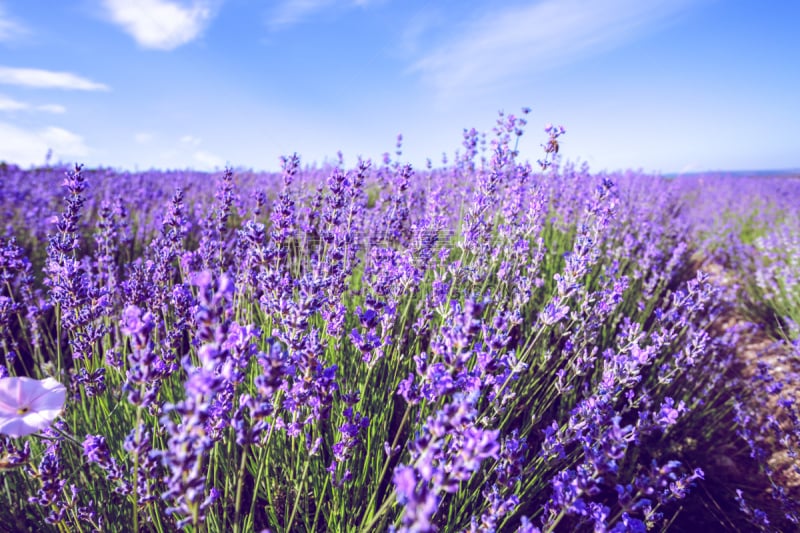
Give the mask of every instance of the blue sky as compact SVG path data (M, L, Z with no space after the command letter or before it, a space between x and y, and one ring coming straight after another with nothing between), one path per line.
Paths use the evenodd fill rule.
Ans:
M501 2L458 0L75 0L0 0L0 159L26 165L41 164L49 147L57 160L126 168L219 168L226 164L257 169L277 169L280 155L298 152L306 163L333 160L340 149L349 165L359 156L376 158L393 151L397 133L404 134L404 159L421 167L429 156L436 164L459 148L464 127L490 131L499 110L517 114L524 105L533 108L521 147L524 158L539 158L545 123L564 124L562 152L567 159L588 162L593 170L634 168L657 172L800 168L800 2L793 0L508 0Z

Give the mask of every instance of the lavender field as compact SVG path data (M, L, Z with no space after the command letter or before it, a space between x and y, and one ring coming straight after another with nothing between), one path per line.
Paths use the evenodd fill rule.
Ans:
M502 115L489 137L465 130L461 145L447 160L416 169L404 162L401 144L381 161L307 167L299 156L285 156L282 173L165 171L127 172L77 166L0 167L0 480L0 527L3 531L302 532L794 531L800 528L798 373L800 369L800 177L653 176L635 172L605 174L558 160L562 128L527 134L540 137L541 153L516 152L527 116Z

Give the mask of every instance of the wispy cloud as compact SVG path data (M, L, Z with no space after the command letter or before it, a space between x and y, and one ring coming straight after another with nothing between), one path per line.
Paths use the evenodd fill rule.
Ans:
M297 23L303 19L327 8L337 6L341 7L343 3L346 8L359 7L365 8L382 0L351 0L344 2L333 0L284 0L271 14L269 22L269 26L273 29L277 29Z
M198 146L202 143L202 139L199 138L192 135L185 135L180 138L180 142L185 145Z
M66 112L66 108L64 106L57 104L46 104L42 105L34 106L34 110L41 111L56 114L62 114Z
M18 101L0 94L0 112L19 111L39 111L57 114L62 114L66 112L66 107L56 104L33 105L26 102Z
M110 19L132 37L143 48L163 50L171 50L195 40L201 35L215 14L215 9L210 0L194 0L186 5L174 1L160 0L103 0L103 4Z
M20 102L4 96L0 95L0 111L11 111L28 110L30 107L30 105L24 102Z
M445 23L449 18L440 11L430 8L421 11L412 16L403 29L398 44L399 51L405 54L414 55L418 54L423 48L424 42L431 31Z
M0 66L0 84L8 84L39 88L51 88L94 91L101 90L109 90L108 86L104 84L95 82L72 73L68 72L52 71L28 68L17 68Z
M165 164L177 168L182 168L189 165L197 169L209 171L224 168L227 162L221 157L212 152L198 148L203 143L203 139L194 135L186 134L179 138L179 143L170 149L162 152L161 157Z
M70 158L83 158L89 154L89 149L80 135L62 128L51 126L36 130L24 129L11 124L0 123L0 161L5 161L25 166L44 163L48 151L52 149L55 159Z
M193 153L193 159L201 169L207 170L222 169L225 165L225 161L220 157L214 154L204 151L199 150Z
M14 19L7 14L3 5L0 3L0 41L11 41L28 32L27 28L20 22Z
M600 51L607 50L633 39L655 24L686 8L693 0L543 0L538 2L492 10L461 27L461 31L417 61L411 68L411 72L418 72L444 96L470 89L482 89L518 76L554 67Z

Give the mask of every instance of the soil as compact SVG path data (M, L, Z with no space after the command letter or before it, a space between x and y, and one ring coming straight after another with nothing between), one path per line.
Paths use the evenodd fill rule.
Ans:
M771 482L759 464L750 456L748 444L741 437L733 446L731 456L723 455L713 458L708 470L712 479L699 488L704 492L705 510L695 509L676 523L669 531L697 531L701 525L704 532L719 531L753 531L755 526L743 525L740 521L732 522L738 512L738 504L719 494L714 494L714 490L725 486L725 492L741 488L749 505L767 512L776 531L795 531L798 526L785 519L781 508L774 497L776 486L783 488L791 499L800 502L800 476L797 459L789 456L786 445L778 441L773 432L759 434L755 440L766 453L766 462L772 471ZM754 378L759 372L759 364L766 365L773 377L788 376L800 372L800 362L785 343L776 341L765 328L751 322L738 307L731 306L719 321L719 332L733 326L741 329L742 333L736 345L735 359L730 380L751 417L751 427L765 427L768 416L773 415L784 430L790 430L793 424L786 414L786 410L778 404L779 395L766 393L753 386ZM735 278L718 263L705 264L702 269L709 273L710 281L730 291L734 290ZM779 394L794 399L795 405L800 404L800 383L789 379ZM712 515L717 524L711 525L710 515L703 518L700 514ZM742 446L749 452L743 455Z

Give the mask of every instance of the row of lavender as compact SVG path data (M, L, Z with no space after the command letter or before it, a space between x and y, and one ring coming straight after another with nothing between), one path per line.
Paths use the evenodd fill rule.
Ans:
M800 196L800 178L786 176L767 179L724 179L718 176L700 180L696 187L698 195L714 195L710 204L718 215L698 217L699 238L709 259L725 266L728 272L729 299L737 302L738 314L748 320L751 342L741 349L738 371L741 381L734 399L738 433L768 482L759 488L769 494L775 507L774 514L784 518L785 523L770 522L770 514L750 507L743 502L741 493L736 493L743 510L763 530L796 530L800 511L800 411L798 403L800 396L800 242L800 212L797 208L797 200Z
M699 492L691 488L715 480L714 459L751 431L734 399L742 382L731 378L737 330L721 331L718 318L727 311L725 294L696 269L698 254L718 254L728 245L697 237L712 225L694 211L703 185L637 175L593 175L585 168L551 165L561 130L550 129L542 172L520 162L513 144L523 123L506 116L482 160L475 132L465 132L464 150L442 168L419 171L387 157L381 166L363 162L355 168L302 168L297 157L286 158L282 175L230 172L217 176L189 172L121 174L103 170L21 169L3 166L1 208L6 223L0 266L0 317L5 376L53 377L69 389L63 415L36 435L2 437L4 499L0 519L22 530L133 530L412 531L548 531L586 528L604 531L666 529ZM743 482L719 485L733 512L758 524L799 516L779 490L776 511L754 509Z

